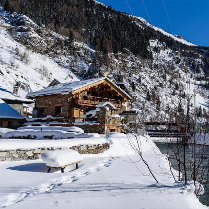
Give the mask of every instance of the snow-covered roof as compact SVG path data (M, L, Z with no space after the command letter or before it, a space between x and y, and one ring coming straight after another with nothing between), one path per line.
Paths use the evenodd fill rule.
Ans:
M0 100L0 120L1 118L10 119L22 119L25 118L21 115L15 110L6 103L1 99Z
M97 109L91 110L85 113L83 117L86 118L86 117L95 118L98 111L100 111L100 108L95 108Z
M3 88L0 88L0 98L5 101L13 101L25 103L31 103L34 101L24 98L18 97L12 94L13 93Z
M66 83L62 83L54 86L48 87L44 89L34 92L30 92L27 96L27 98L33 98L39 96L51 95L60 94L67 94L75 91L90 85L98 82L101 81L105 80L109 82L116 88L124 95L130 99L132 98L124 91L110 80L104 77L100 77L102 78L97 78L85 80L70 82Z
M93 110L91 110L85 113L83 117L85 118L88 117L93 118L97 117L97 112L101 111L101 108L104 107L109 106L113 109L116 109L116 107L111 103L107 101L99 103L96 107L97 107L97 108Z
M60 94L67 94L74 91L89 85L102 80L105 78L101 77L103 78L90 79L81 81L77 81L65 83L62 83L57 85L42 89L38 91L34 92L30 92L27 96L27 98L31 98L39 96L49 95Z
M102 102L97 105L98 108L104 107L108 105L114 109L116 109L116 107L111 103L107 101L103 102Z

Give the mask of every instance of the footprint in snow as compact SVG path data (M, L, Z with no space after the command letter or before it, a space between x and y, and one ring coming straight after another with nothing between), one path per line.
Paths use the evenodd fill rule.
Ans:
M85 172L84 174L83 172L83 176L86 176L90 174L89 172Z
M78 177L77 179L74 175L72 178L72 182L76 182L78 179Z
M57 201L54 202L49 204L56 206L58 206L59 202Z

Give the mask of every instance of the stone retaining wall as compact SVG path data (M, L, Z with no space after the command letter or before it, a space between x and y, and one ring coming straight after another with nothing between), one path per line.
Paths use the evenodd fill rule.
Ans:
M38 149L22 150L24 149L12 150L4 151L0 151L0 161L11 161L30 160L39 159L41 153L46 152L52 150L59 150L64 148L36 148ZM107 143L103 144L93 145L83 145L70 147L69 149L72 149L77 151L81 154L98 154L103 152L108 149L109 149L109 144Z

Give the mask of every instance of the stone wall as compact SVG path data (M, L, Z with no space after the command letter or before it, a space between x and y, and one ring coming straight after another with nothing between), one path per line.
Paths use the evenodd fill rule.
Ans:
M22 121L24 120L12 119L8 119L0 118L0 127L7 128L15 129L19 127L20 127L21 123L21 121ZM0 137L1 139L1 135Z
M94 133L103 134L105 133L105 129L106 129L105 125L99 124L93 124L89 125L91 124L77 125L76 123L76 126L84 130L85 133Z
M36 101L35 108L44 108L44 111L42 117L45 117L49 115L56 116L55 112L55 108L56 106L60 106L62 107L62 111L60 115L58 116L69 117L70 109L70 107L71 97L67 94L63 95L54 95L38 97L37 96Z
M85 133L91 133L106 134L110 132L124 132L124 130L123 130L121 125L107 124L94 124L90 125L86 124L82 125L77 125L76 123L76 126L84 130Z
M0 161L10 161L29 160L40 159L40 154L51 150L59 150L64 148L36 148L38 149L22 150L24 149L4 151L0 151ZM70 147L69 149L72 149L77 151L81 154L98 154L103 152L108 149L109 149L109 144L107 143L103 144L93 145L83 145Z
M105 127L104 132L100 132L102 133L117 132L122 132L122 126L120 117L115 117L113 116L119 114L120 110L116 109L117 110L111 109L113 110L108 110L104 107L99 111L97 113L97 122L101 124L105 124Z

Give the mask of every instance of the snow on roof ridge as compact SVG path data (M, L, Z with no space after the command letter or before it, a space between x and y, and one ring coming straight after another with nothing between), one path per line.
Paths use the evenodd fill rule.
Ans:
M27 96L27 98L32 98L38 96L50 95L59 94L67 94L74 91L79 89L96 82L98 81L105 80L105 79L108 81L117 88L120 89L121 92L129 98L131 99L131 97L124 91L114 83L112 81L105 77L101 77L99 78L95 78L86 80L76 81L71 82L63 83L53 86L48 87L44 89L34 92L30 92Z
M35 92L30 92L27 96L27 98L38 96L48 95L57 94L67 94L71 92L86 86L90 84L94 83L101 80L105 79L105 77L99 77L101 78L96 78L85 80L75 81L63 83L53 86L48 87Z

